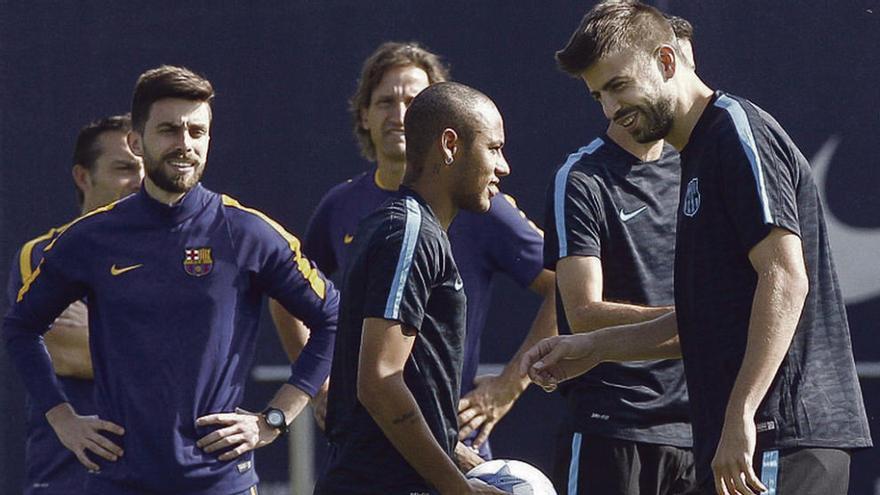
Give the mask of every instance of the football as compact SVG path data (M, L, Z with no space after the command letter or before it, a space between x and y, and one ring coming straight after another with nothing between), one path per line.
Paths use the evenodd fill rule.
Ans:
M495 459L479 465L468 472L466 476L470 478L475 478L514 495L556 495L553 485L543 472L528 463L516 460Z

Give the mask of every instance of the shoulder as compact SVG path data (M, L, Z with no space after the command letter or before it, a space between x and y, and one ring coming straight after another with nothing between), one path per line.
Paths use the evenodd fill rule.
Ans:
M609 158L608 149L603 138L595 138L591 143L568 155L565 161L560 165L555 174L552 186L555 190L561 193L568 184L581 184L595 187L605 174Z
M300 241L290 233L279 223L260 210L241 204L237 199L221 193L220 198L221 206L232 230L238 235L261 237L279 235L290 244L298 248Z
M126 209L131 203L133 196L129 196L104 206L91 211L58 228L52 230L53 234L43 248L43 252L48 252L54 249L57 244L67 245L82 239L88 239L96 229L100 229L104 225L112 221L117 217L119 213Z
M320 205L332 205L359 192L368 188L371 184L371 174L368 172L363 172L343 182L337 184L328 190L321 199Z

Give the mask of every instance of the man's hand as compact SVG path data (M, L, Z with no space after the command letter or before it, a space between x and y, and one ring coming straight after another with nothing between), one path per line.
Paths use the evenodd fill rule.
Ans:
M109 421L102 420L96 416L79 416L73 409L69 403L62 403L49 410L45 415L47 420L64 446L73 452L81 464L91 471L98 471L101 467L89 459L85 452L87 450L106 460L114 462L123 455L123 449L99 433L99 431L106 431L120 436L124 434L124 429L120 426Z
M52 326L53 328L61 326L63 327L86 328L88 327L88 307L81 301L76 301L72 303L57 317Z
M329 386L329 377L311 400L313 408L313 415L316 422L322 431L326 431L326 422L327 406Z
M459 439L463 440L469 437L474 431L480 431L472 443L475 448L479 448L488 438L495 426L508 412L519 395L520 390L516 383L512 383L499 375L485 375L476 377L474 382L477 387L461 398L459 405L459 422L460 428Z
M478 454L475 449L467 446L460 441L455 445L454 455L456 463L460 470L465 474L475 467L485 462Z
M207 453L211 453L226 449L232 448L218 456L218 460L225 461L236 458L247 452L267 445L276 439L279 435L278 430L269 426L261 414L251 412L238 408L235 413L222 413L207 415L196 419L196 425L201 427L211 425L217 425L222 427L198 440L197 445Z
M756 475L753 468L753 460L756 441L756 429L753 420L735 419L726 417L721 436L712 464L716 491L718 495L751 495L766 492L767 488L763 485Z
M602 362L593 344L594 334L581 334L552 337L542 340L525 354L521 360L520 371L528 374L531 380L548 392L553 391L559 383L583 374Z

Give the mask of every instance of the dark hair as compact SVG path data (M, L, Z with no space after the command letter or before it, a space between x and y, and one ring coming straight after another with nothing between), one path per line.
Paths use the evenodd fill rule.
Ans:
M113 131L127 133L131 130L131 120L129 114L121 115L111 116L94 121L81 128L77 137L72 158L73 165L80 165L91 173L94 165L102 151L99 147L97 142L99 138L103 133ZM84 198L82 190L76 186L78 204L81 206Z
M373 91L378 86L385 74L391 67L414 66L424 70L427 75L429 84L446 81L449 77L449 68L442 63L439 56L422 47L417 42L384 42L365 60L356 90L348 102L352 118L354 134L360 146L362 155L370 161L376 160L376 150L368 131L361 126L362 111L370 106Z
M487 104L495 106L491 99L483 93L463 84L452 82L443 82L428 87L417 95L407 110L404 121L406 144L406 171L403 183L410 184L419 178L424 168L426 157L435 140L439 138L444 129L453 128L466 146L475 138L475 128L481 108Z
M132 123L135 130L142 132L148 119L152 104L159 100L167 98L179 98L189 100L206 102L211 106L214 96L214 91L210 81L186 68L164 65L145 72L139 77L134 90L131 113Z
M669 44L679 51L674 32L667 18L655 8L640 2L631 0L606 0L595 5L584 17L564 48L556 52L556 58L559 68L569 74L576 77L600 59L621 50L639 47L646 51L651 51L661 44Z
M673 30L675 36L679 43L684 40L693 45L694 29L691 23L685 19L677 16L667 15L668 21ZM695 61L686 56L683 56L685 62L691 69L695 68ZM686 55L683 52L682 55Z

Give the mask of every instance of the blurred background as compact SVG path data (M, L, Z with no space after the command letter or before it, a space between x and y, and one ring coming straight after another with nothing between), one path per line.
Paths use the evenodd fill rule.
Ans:
M382 40L415 40L445 57L454 78L484 91L496 101L504 117L507 137L505 151L513 172L501 185L542 228L544 188L567 154L588 143L608 123L581 83L556 70L553 57L593 2L417 1L152 2L52 1L17 2L0 0L0 258L7 268L21 243L75 217L77 210L70 172L73 145L78 129L93 118L128 111L133 86L139 73L163 63L187 66L209 77L217 91L209 163L204 183L268 214L300 235L315 205L328 188L372 166L358 154L346 108L363 61ZM880 160L876 157L880 142L880 4L876 1L657 1L652 4L694 23L697 71L709 85L748 98L774 115L813 164L826 200L826 213L847 306L865 398L875 434L880 412L880 225ZM524 459L548 470L562 402L559 398L530 388L492 436L496 457ZM0 352L0 493L19 493L23 469L23 390L4 353ZM502 364L513 354L538 303L508 280L498 279L481 361ZM249 384L247 407L260 409L279 385L271 380L271 367L286 362L273 330L264 323L258 361L268 380ZM290 453L282 441L258 452L257 465L263 481L261 494L288 493ZM870 450L854 456L851 495L880 495L880 454ZM319 433L312 447L301 448L293 460L310 470L321 468L325 449Z

